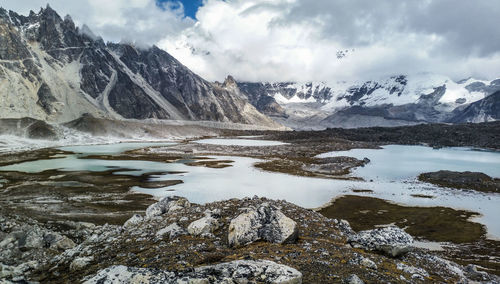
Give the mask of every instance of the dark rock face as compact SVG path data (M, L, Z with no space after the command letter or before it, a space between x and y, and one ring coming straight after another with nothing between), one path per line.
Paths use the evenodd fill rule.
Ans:
M115 111L125 118L139 118L137 119L154 118L166 119L170 118L170 114L153 101L144 91L144 90L132 82L131 79L122 72L119 72L117 76L117 82L115 86L111 91L109 95L109 102Z
M53 110L52 104L57 101L55 97L53 96L51 91L48 85L44 82L40 87L37 93L38 99L37 104L42 107L44 111L48 114L50 114Z
M7 13L5 9L0 8L0 59L5 60L15 60L24 59L30 57L29 51L27 49L23 44L21 38L14 27L8 24L6 24L9 18Z
M470 84L465 87L468 91L473 92L479 92L490 93L490 94L500 90L500 79L498 79L490 82L489 86L482 82L474 82Z
M199 77L165 51L155 47L141 49L129 44L105 44L102 39L92 34L88 27L77 28L69 16L62 18L48 6L37 13L31 12L29 16L23 16L11 11L0 9L0 59L4 60L0 65L30 80L35 85L41 86L38 91L38 100L29 105L19 103L20 112L29 112L36 118L43 119L47 117L56 121L66 121L77 118L83 113L116 118L139 119L155 118L160 119L203 120L273 126L279 126L254 108L240 92L236 84L232 85L217 86ZM32 92L32 88L21 81L22 91L18 91L18 83L6 77L0 67L0 81L5 82L10 90L17 90L19 97L28 92ZM58 97L65 102L72 102L76 105L63 104L67 107L60 110L54 107ZM16 98L10 98L16 108ZM69 109L78 108L79 112Z
M448 121L454 123L477 122L485 122L492 121L500 119L500 90L483 99L473 103L469 105L463 109L458 109L454 111L454 116Z

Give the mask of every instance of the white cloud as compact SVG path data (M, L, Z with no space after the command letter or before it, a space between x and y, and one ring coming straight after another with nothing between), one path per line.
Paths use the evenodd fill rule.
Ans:
M336 81L346 79L362 79L403 73L408 74L425 71L443 74L458 80L470 76L489 79L500 76L500 33L496 30L500 23L500 2L488 0L465 1L447 0L408 0L404 1L380 0L205 0L197 15L197 21L183 17L182 5L171 5L162 9L157 6L155 0L84 0L78 1L48 0L51 6L62 15L70 13L77 24L87 24L94 32L106 40L117 41L124 39L150 44L155 43L166 50L194 71L210 80L221 80L230 73L239 80L258 81ZM29 10L44 6L47 0L4 0L2 6L26 14ZM349 50L346 57L337 59L337 51Z
M167 37L159 44L196 72L212 80L222 80L228 73L240 80L259 81L307 81L312 80L331 81L369 78L403 73L432 72L448 75L457 80L466 77L491 78L500 76L500 34L496 30L500 23L496 15L500 14L500 2L486 0L470 1L430 0L425 1L357 0L231 0L227 1L207 0L204 7L197 13L198 23L175 37ZM337 60L336 51L353 49L346 57Z

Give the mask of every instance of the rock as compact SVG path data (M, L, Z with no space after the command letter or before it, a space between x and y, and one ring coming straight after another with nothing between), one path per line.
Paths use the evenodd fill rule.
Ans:
M136 268L119 265L110 267L100 271L94 276L86 280L84 284L111 283L190 283L194 284L217 283L251 283L255 282L264 283L269 283L298 284L302 283L302 274L293 268L270 261L264 260L252 261L238 260L230 262L209 266L205 266L196 268L192 271L187 271L175 273L171 272L145 268Z
M210 215L206 216L193 222L187 227L187 230L190 235L197 236L211 236L214 234L212 234L220 225L217 219L216 219Z
M75 243L70 239L65 236L61 235L57 233L49 233L44 236L44 240L46 245L47 246L54 249L61 250L66 250L75 247Z
M372 269L377 269L377 264L376 266L375 262L368 258L362 257L359 263L361 266Z
M241 214L230 222L229 228L228 241L230 246L238 246L247 244L259 240L263 240L275 243L293 243L298 238L298 227L296 222L284 215L281 211L267 203L263 203L257 210L250 210L249 212Z
M395 226L391 226L389 227L379 228L371 230L362 231L356 234L349 236L348 241L353 247L366 249L364 250L380 251L390 256L395 257L402 255L411 250L411 246L413 242L413 238L403 230Z
M70 265L70 270L74 271L76 270L80 270L85 267L88 266L93 259L93 257L80 257L73 260Z
M172 283L168 281L173 281L175 274L171 272L161 271L156 271L151 269L139 268L127 267L122 265L118 265L109 267L100 271L94 276L86 280L82 283L89 284L98 284L139 283Z
M347 284L364 284L364 281L359 278L356 274L352 274L347 278L346 278L344 282Z
M477 270L477 266L473 264L470 264L465 267L465 271L468 275L469 273L469 277L474 280L479 280L479 281L488 279L488 273L485 273L487 272Z
M343 219L339 220L335 219L337 226L342 233L346 235L350 235L355 233L352 229L348 221Z
M123 227L127 228L131 228L136 226L140 223L143 222L144 218L140 215L139 214L135 214L124 223Z
M32 229L26 232L22 233L18 236L18 246L21 251L38 248L42 248L45 244L43 231L36 227L33 227Z
M404 272L412 275L412 278L418 278L427 277L429 276L428 272L421 268L419 268L412 266L407 265L403 263L399 263L396 265L397 269L401 270ZM416 277L415 275L419 275L421 277Z
M185 234L185 230L176 223L174 223L158 231L156 234L157 237L163 237L164 235L168 235L169 238L174 238L180 235Z
M13 268L10 266L4 265L0 263L0 279L4 279L12 276L13 274Z
M59 239L53 244L53 248L54 247L60 250L65 250L70 249L75 247L75 243L70 239L65 236L61 236L63 237Z
M212 282L212 275L217 273L220 278L225 279L229 278L234 280L241 279L252 281L265 279L264 283L278 283L297 284L302 283L302 273L293 268L270 261L264 260L253 261L249 260L238 260L230 262L223 263L212 266L208 266L197 268L195 268L195 273L198 278L209 278Z
M180 197L175 196L171 197L172 196L168 196L160 199L160 201L149 206L146 211L146 216L149 217L159 216L163 214L172 212L179 209L186 208L190 207L190 203L187 199Z

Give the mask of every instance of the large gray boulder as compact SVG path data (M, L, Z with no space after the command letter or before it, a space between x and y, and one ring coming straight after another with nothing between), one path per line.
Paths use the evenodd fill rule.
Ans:
M186 233L185 230L176 223L173 223L164 228L159 230L156 234L157 238L161 238L166 236L170 238L174 238L178 236L182 235Z
M209 214L199 219L194 221L188 225L187 230L190 235L197 236L211 237L213 236L213 232L220 227L220 224L218 220Z
M353 247L366 249L364 250L380 251L390 256L395 257L402 255L411 250L413 241L412 236L408 234L403 230L395 226L388 226L390 227L379 228L371 230L361 231L355 234L349 236L348 241Z
M270 261L264 260L252 261L238 260L230 262L209 266L198 267L191 271L180 272L176 273L152 269L128 267L120 265L107 268L100 271L94 276L83 282L86 284L91 284L140 283L144 284L149 283L194 283L200 284L217 283L255 283L298 284L302 283L302 274L293 268Z
M229 228L228 241L230 246L238 246L245 245L258 240L263 240L274 243L291 243L297 240L298 234L298 228L297 223L285 215L277 208L266 203L264 203L256 209L241 214L230 222Z
M149 206L146 211L146 217L153 217L172 212L183 208L187 208L191 206L190 202L185 198L174 196L168 196L161 199L156 203Z

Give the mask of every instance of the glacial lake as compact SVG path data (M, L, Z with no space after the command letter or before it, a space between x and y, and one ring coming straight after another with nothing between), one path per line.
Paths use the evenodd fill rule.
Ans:
M225 156L211 156L210 158L220 160L232 160L231 167L218 169L185 165L183 161L168 163L135 160L129 161L93 159L81 159L89 154L116 154L126 150L154 146L170 145L173 143L119 143L121 144L63 147L59 149L76 152L74 154L62 155L55 159L39 160L0 167L0 171L18 171L31 173L54 169L65 171L103 171L111 169L123 169L120 174L139 175L145 173L170 172L184 172L155 175L152 180L182 180L183 184L157 189L148 189L135 186L132 190L153 195L158 198L169 195L178 195L188 198L191 202L203 203L232 198L251 197L255 195L276 199L283 199L307 208L315 208L325 204L333 198L348 194L376 197L405 205L420 206L442 206L478 212L483 214L474 220L487 226L488 237L500 239L500 223L497 219L500 214L500 194L486 193L441 188L417 181L416 177L419 173L444 169L466 171L482 171L494 177L500 177L500 152L477 151L467 148L450 148L436 149L420 146L387 146L382 149L360 149L342 152L325 153L319 156L344 155L371 159L370 163L355 170L352 175L364 178L367 181L340 180L300 177L285 174L266 172L254 167L253 164L262 160L252 158ZM374 193L354 193L353 189L371 189ZM432 195L433 199L412 197L416 194ZM212 140L226 140L220 143L229 143L227 139L210 139Z

